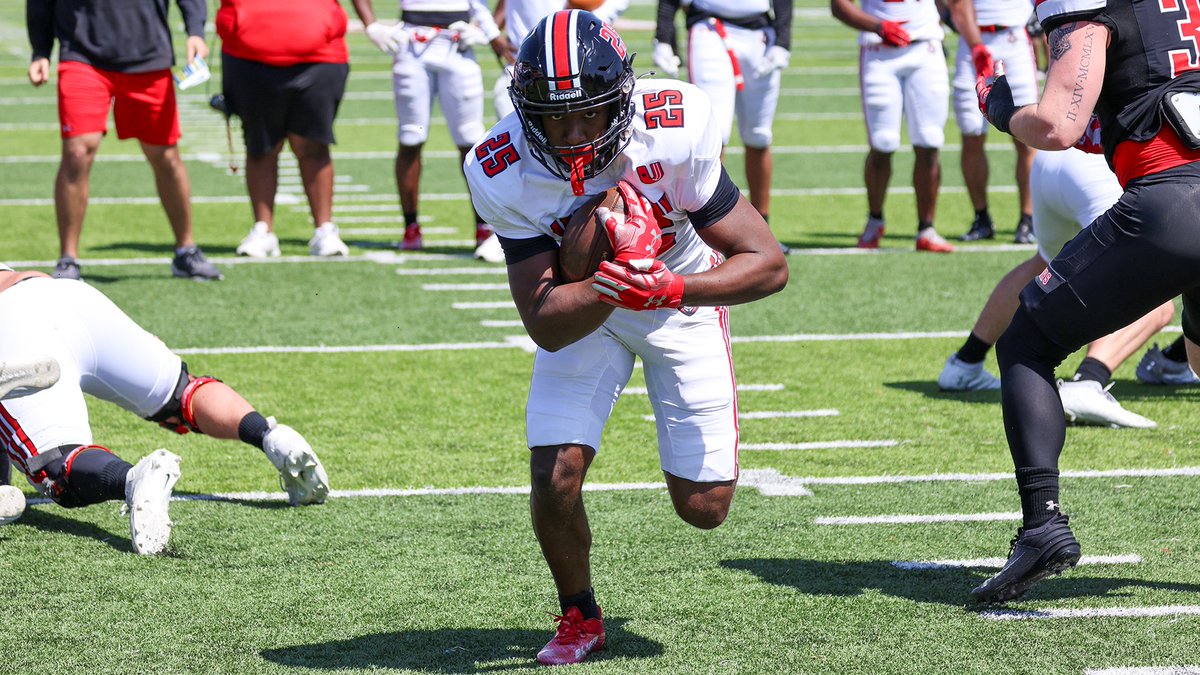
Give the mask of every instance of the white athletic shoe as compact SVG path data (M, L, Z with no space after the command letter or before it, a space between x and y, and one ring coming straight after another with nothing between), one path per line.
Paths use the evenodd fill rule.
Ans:
M1139 381L1145 384L1158 385L1192 385L1200 383L1200 379L1193 372L1187 362L1176 362L1165 357L1158 345L1154 344L1143 356L1136 369L1136 376Z
M474 258L480 260L490 263L504 263L505 259L502 247L496 235L493 233L478 245L474 252Z
M180 458L164 449L159 449L143 458L128 472L126 480L126 500L130 521L131 542L135 552L142 555L151 555L159 553L166 547L173 526L167 511L173 488L180 476Z
M341 240L337 226L331 222L326 222L315 229L313 237L309 240L310 254L315 256L327 257L332 256L349 256L349 250L346 244Z
M1001 386L1000 380L985 370L982 362L975 364L969 364L960 360L955 353L946 359L944 367L937 380L939 388L944 391L956 391L960 392L975 391L988 391L999 390Z
M329 490L327 475L319 459L308 443L299 433L289 426L277 423L274 417L267 418L270 429L263 439L263 449L267 456L280 473L281 483L288 494L290 505L304 505L324 502Z
M1124 409L1108 391L1112 384L1102 388L1099 382L1089 380L1077 381L1068 381L1058 380L1059 392L1066 419L1070 422L1106 426L1113 428L1153 428L1157 426L1154 421Z
M0 362L0 401L6 398L17 389L40 390L53 386L59 379L61 374L58 362L53 357L44 357L28 361L18 361Z
M254 258L280 257L280 251L278 237L269 230L267 223L260 221L254 224L249 233L240 243L236 249L237 255Z
M26 500L24 494L16 487L9 485L0 485L0 526L6 525L20 518L23 514L26 504Z

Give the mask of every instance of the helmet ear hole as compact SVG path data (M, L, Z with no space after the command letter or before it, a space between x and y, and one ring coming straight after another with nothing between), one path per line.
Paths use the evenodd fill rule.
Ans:
M510 96L523 125L532 154L553 174L570 181L573 168L563 158L576 157L585 152L591 159L582 170L583 178L591 178L607 168L629 141L633 114L632 94L635 84L630 55L617 32L588 11L564 10L553 13L542 19L522 44L515 64ZM573 146L551 144L546 136L543 121L545 115L564 115L587 111L603 111L608 120L605 132L587 143Z

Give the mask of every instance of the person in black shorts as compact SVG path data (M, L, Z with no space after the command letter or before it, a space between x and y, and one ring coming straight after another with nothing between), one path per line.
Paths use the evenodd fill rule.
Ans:
M285 138L297 159L315 230L308 247L313 256L344 256L350 253L332 220L334 172L329 146L334 143L333 122L345 89L349 68L345 34L348 16L338 3L327 0L234 0L223 3L217 15L217 29L222 41L223 88L226 112L241 117L247 154L246 179L255 223L237 248L237 254L253 257L280 256L279 241L274 229L273 212L278 179L278 160Z
M1117 203L1071 241L1022 292L1020 307L997 346L1006 434L1015 466L1024 519L1004 568L970 593L973 600L991 603L1017 599L1038 581L1076 565L1081 551L1059 503L1058 460L1065 438L1064 420L1054 381L1054 368L1073 350L1122 326L1182 293L1184 333L1193 367L1200 361L1200 199L1200 131L1173 110L1175 101L1194 110L1200 97L1197 45L1179 34L1189 15L1188 4L1146 0L1042 0L1036 10L1049 38L1050 60L1044 92L1037 104L1016 108L1001 68L995 77L976 81L980 105L993 126L1036 148L1056 150L1074 146L1096 112L1104 152L1125 191Z

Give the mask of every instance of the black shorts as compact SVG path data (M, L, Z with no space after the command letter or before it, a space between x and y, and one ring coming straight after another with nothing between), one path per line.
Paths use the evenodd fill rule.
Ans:
M1133 322L1164 302L1183 294L1185 332L1194 342L1200 339L1200 163L1191 163L1131 181L1117 203L1069 242L1050 264L1049 268L1022 290L1021 301L1045 335L1069 352Z
M349 70L349 64L309 63L283 67L271 66L222 53L222 86L228 111L241 117L247 153L254 155L267 154L290 133L327 145L335 142L333 123L344 92Z

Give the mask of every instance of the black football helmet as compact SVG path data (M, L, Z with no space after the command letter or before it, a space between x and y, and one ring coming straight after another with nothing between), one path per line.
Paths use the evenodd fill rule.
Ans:
M563 9L542 19L521 45L508 91L523 125L530 148L539 162L555 175L571 182L576 194L582 194L582 181L603 172L628 143L634 112L632 97L635 81L632 66L633 55L629 53L617 32L589 11ZM548 140L544 125L545 116L599 110L608 116L608 126L597 139L578 145L554 145Z

